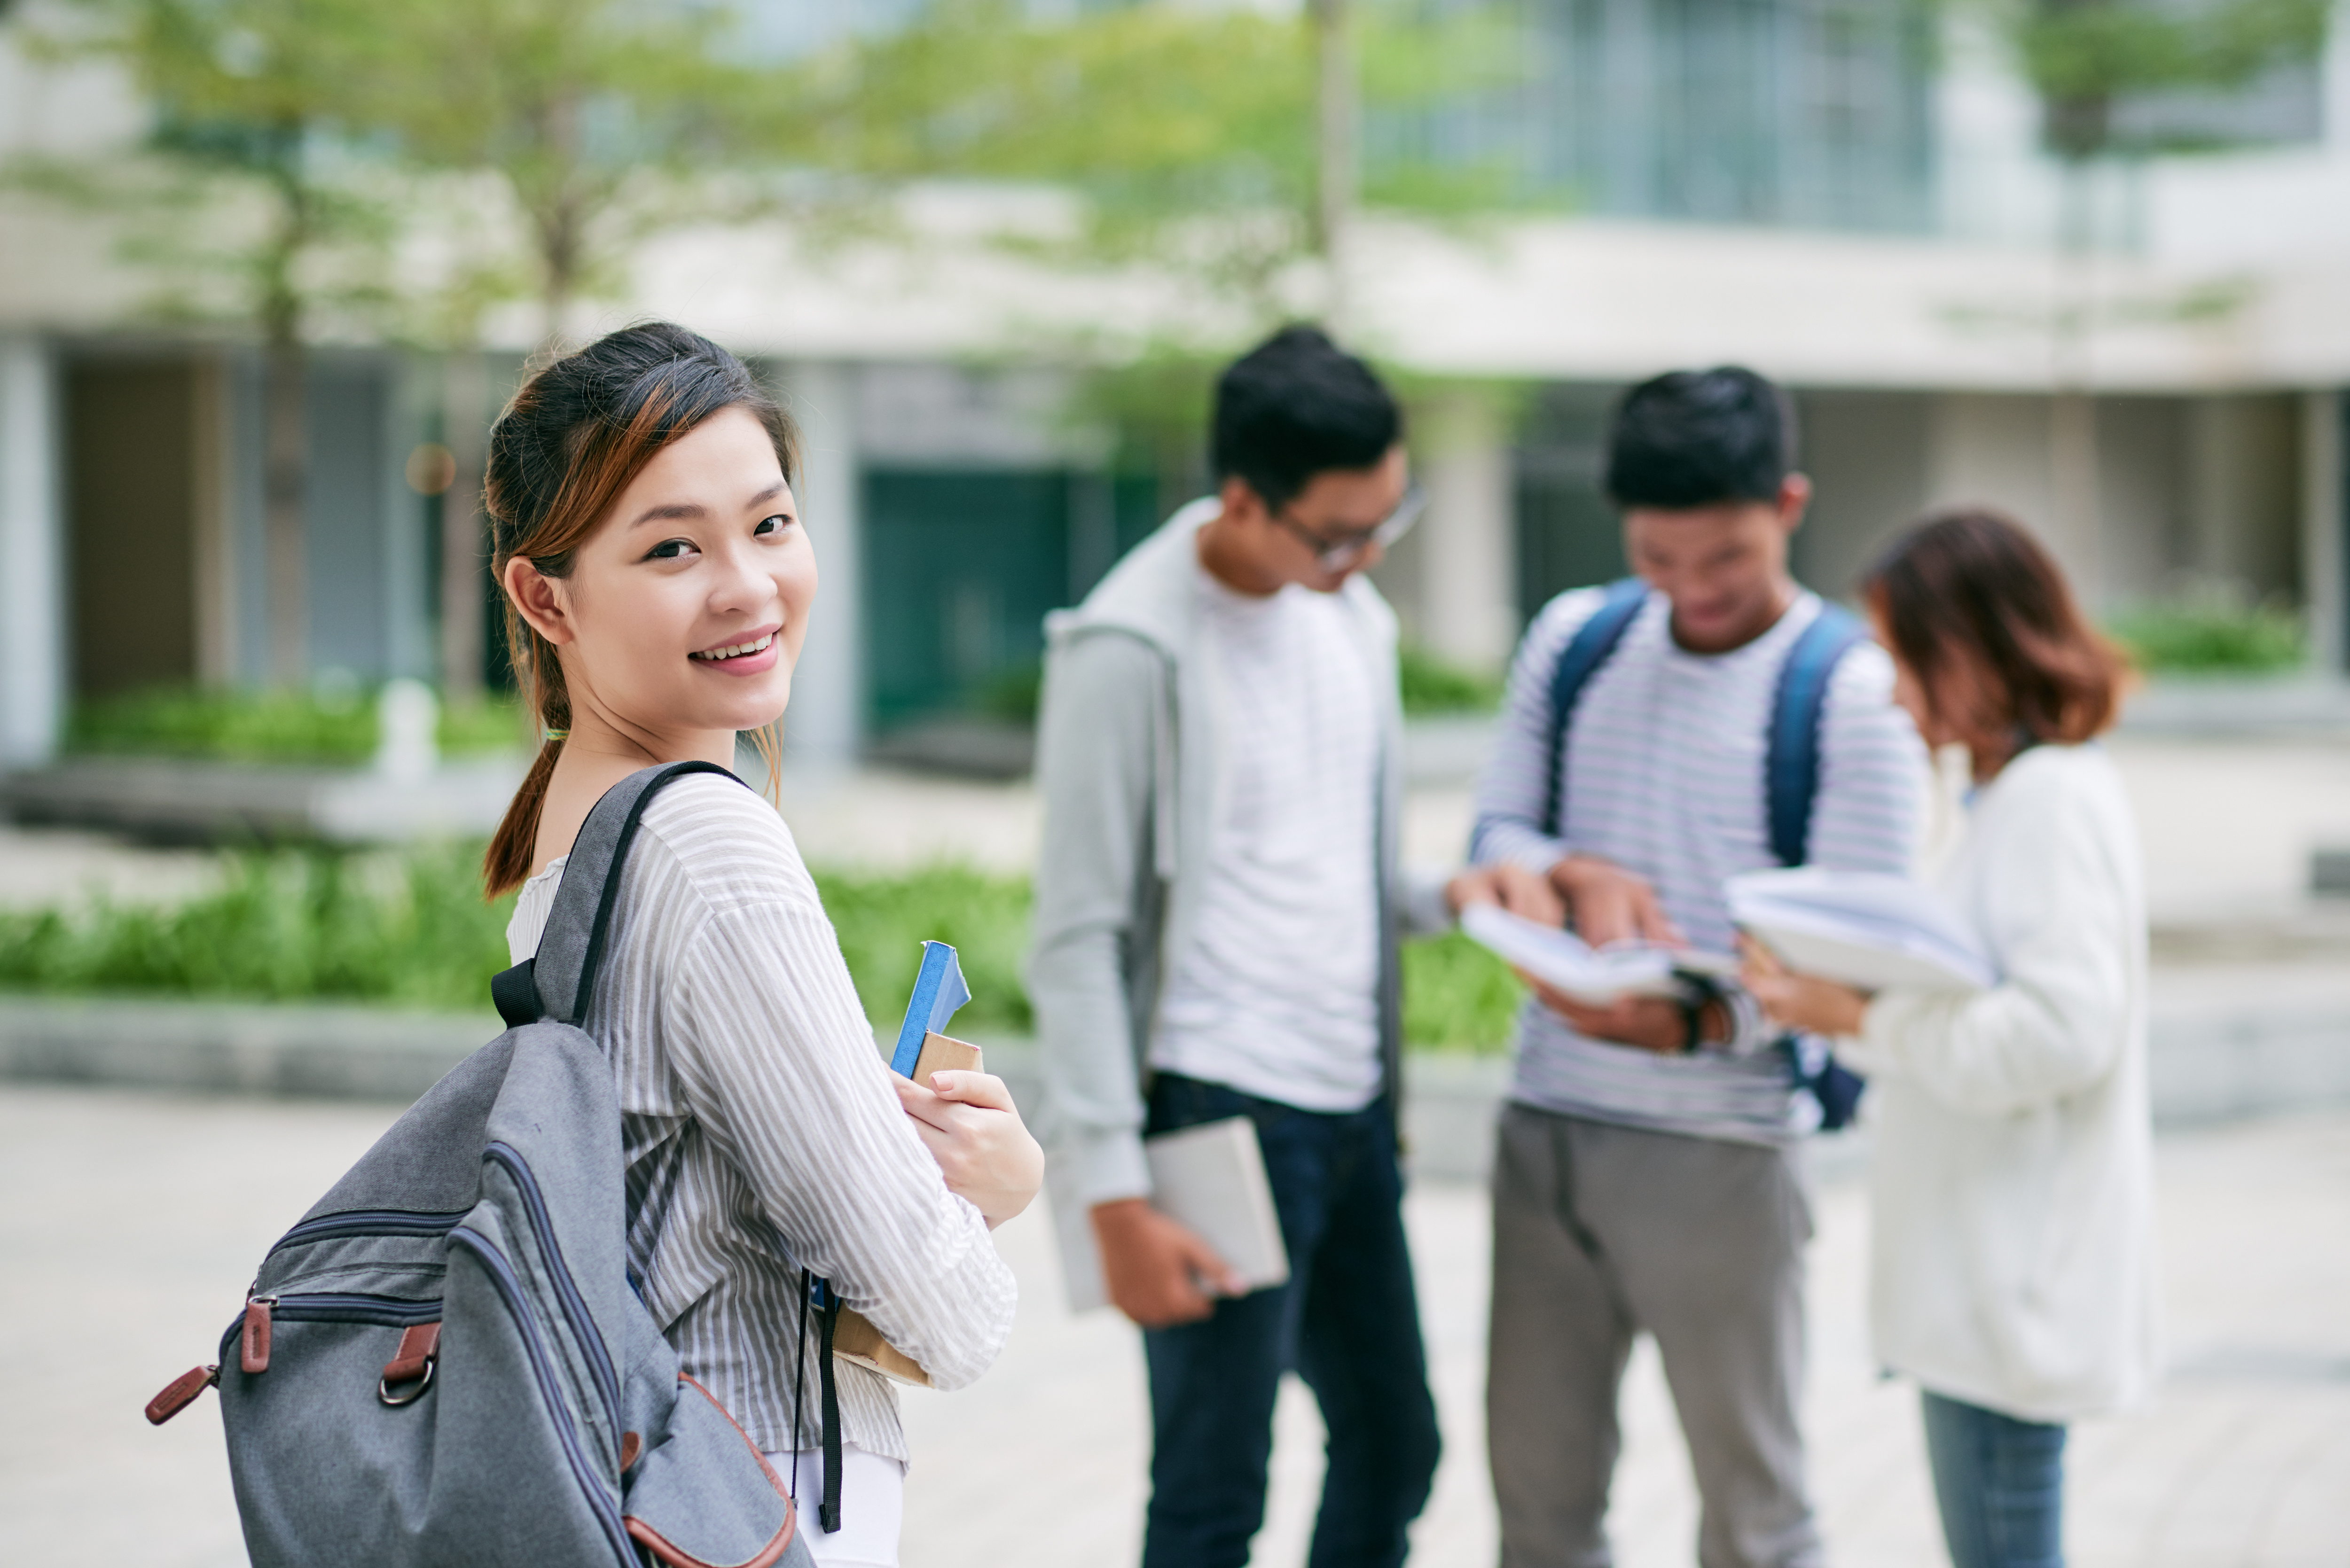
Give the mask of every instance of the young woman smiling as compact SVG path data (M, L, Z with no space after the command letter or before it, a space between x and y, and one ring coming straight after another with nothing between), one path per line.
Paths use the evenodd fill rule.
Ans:
M2053 559L2019 524L1995 513L1965 509L1929 518L1896 541L1865 582L1866 600L1896 667L1895 694L1930 744L1963 747L1974 775L1964 835L1940 874L1940 888L1989 948L2003 978L1976 995L1889 990L1872 996L1786 970L1751 946L1745 983L1781 1024L1843 1038L1838 1052L1873 1077L1873 1340L1881 1364L1918 1382L1936 1492L1954 1568L2059 1568L2065 1423L2129 1405L2148 1393L2157 1362L2150 1131L2146 1068L2147 935L2138 847L2120 776L2095 738L2116 713L2122 663L2087 625Z
M1009 1333L1016 1290L986 1234L1034 1197L1043 1159L998 1078L942 1072L927 1086L892 1078L881 1060L816 890L778 813L739 782L698 774L667 787L644 813L590 1008L618 1080L628 1173L631 1269L641 1294L690 1372L712 1391L807 1499L822 1485L818 1433L795 1393L819 1386L801 1314L803 1269L821 1276L944 1389L968 1384L989 1366ZM521 888L508 938L516 962L536 951L569 848L607 789L645 766L699 758L731 768L739 732L769 735L785 709L818 578L790 485L795 435L785 415L731 354L687 330L655 323L627 328L536 372L493 430L485 496L515 668L548 737L484 860L490 894ZM894 1564L907 1451L888 1381L858 1364L839 1362L842 1530L801 1529L819 1564Z

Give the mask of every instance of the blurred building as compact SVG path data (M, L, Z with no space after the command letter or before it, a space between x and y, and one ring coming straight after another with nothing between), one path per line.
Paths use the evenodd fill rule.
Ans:
M1672 366L1745 361L1796 388L1818 504L1798 544L1805 577L1841 591L1875 542L1932 503L1975 499L2008 505L2045 532L2101 607L2199 589L2303 607L2321 668L2345 661L2345 385L2350 385L2350 26L2336 26L2325 59L2232 94L2122 105L2124 144L2198 140L2217 151L2113 160L2086 187L2095 244L2085 261L2059 260L2060 170L2039 150L2038 107L1985 38L1910 6L1832 0L1523 0L1523 78L1504 89L1372 119L1366 152L1503 169L1523 192L1574 216L1522 217L1453 232L1367 220L1347 254L1357 340L1413 375L1415 460L1434 500L1429 520L1380 575L1417 641L1461 663L1493 665L1546 597L1622 569L1614 521L1595 484L1606 409L1623 384ZM1124 472L1100 431L1071 417L1071 379L1050 345L1131 329L1163 302L1131 278L1063 276L954 239L978 192L941 192L919 214L938 241L911 254L850 251L816 263L777 231L675 231L646 244L606 325L655 313L686 322L755 358L787 393L808 434L803 497L827 583L793 711L793 748L835 761L942 719L1016 717L1032 696L1042 612L1078 596L1179 497L1183 469ZM48 755L66 702L152 683L262 681L271 670L258 354L234 337L165 327L101 223L0 193L0 763ZM311 670L432 676L443 656L440 505L421 448L451 438L442 366L390 346L337 339L311 357L303 616ZM0 26L0 157L134 145L147 113L111 77L28 66ZM493 381L510 387L531 334L518 316L489 362ZM776 36L798 37L814 12L776 0Z

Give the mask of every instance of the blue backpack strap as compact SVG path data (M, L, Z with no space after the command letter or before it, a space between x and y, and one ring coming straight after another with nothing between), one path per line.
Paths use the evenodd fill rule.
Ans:
M1602 603L1563 649L1552 675L1550 692L1546 797L1541 822L1546 831L1558 831L1563 804L1563 754L1567 727L1581 691L1614 651L1646 603L1650 590L1644 579L1627 576L1609 586Z
M1807 862L1811 818L1819 784L1821 724L1827 692L1834 672L1846 653L1869 637L1859 618L1838 606L1824 603L1820 613L1799 637L1782 669L1774 698L1766 761L1766 795L1773 855L1784 866L1798 866Z
M1824 603L1821 612L1799 637L1782 670L1774 698L1766 761L1766 791L1772 850L1783 866L1798 866L1808 860L1810 826L1818 789L1821 727L1826 695L1833 674L1846 654L1867 638L1866 628L1856 616L1837 606ZM1866 1083L1815 1041L1816 1061L1807 1061L1804 1044L1790 1034L1780 1041L1797 1088L1815 1096L1821 1110L1820 1131L1837 1131L1854 1120Z

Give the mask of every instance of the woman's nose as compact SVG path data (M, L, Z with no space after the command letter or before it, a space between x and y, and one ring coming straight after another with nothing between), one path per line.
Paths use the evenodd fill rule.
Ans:
M725 611L756 611L767 607L778 595L775 584L749 550L739 545L722 551L714 563L718 569L711 597L712 608Z

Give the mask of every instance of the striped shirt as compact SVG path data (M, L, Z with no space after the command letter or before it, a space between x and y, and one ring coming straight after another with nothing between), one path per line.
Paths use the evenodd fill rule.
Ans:
M1764 763L1777 680L1793 645L1823 607L1808 591L1761 638L1724 654L1700 655L1679 649L1669 635L1670 601L1653 592L1613 653L1584 684L1563 747L1560 823L1542 821L1550 773L1550 686L1560 653L1605 597L1596 587L1562 594L1542 611L1523 639L1512 672L1501 731L1478 790L1475 860L1510 859L1541 871L1569 854L1600 857L1648 878L1668 915L1698 950L1730 951L1736 942L1721 888L1726 877L1779 864L1770 849ZM1791 1068L1751 997L1732 988L1733 1037L1727 1046L1678 1057L1587 1039L1531 999L1522 1012L1512 1098L1537 1108L1615 1123L1748 1143L1784 1143L1814 1125L1816 1105L1793 1093ZM1865 643L1839 661L1822 713L1819 781L1808 839L1811 863L1850 870L1908 872L1926 802L1926 753L1908 718L1891 701L1892 664L1881 649Z
M629 1260L646 1302L688 1372L710 1388L764 1451L811 1449L819 1441L816 1337L810 1324L801 1419L794 1426L798 1284L803 1265L822 1277L946 1390L970 1384L991 1364L1009 1334L1017 1293L977 1209L951 1192L894 1095L831 926L786 826L752 791L712 775L681 777L652 800L625 864L623 889L590 1002L588 1028L615 1064L627 1170ZM908 1459L893 1390L879 1373L837 1361L843 1439L875 1454ZM507 935L516 962L536 951L564 862L559 859L524 886Z

